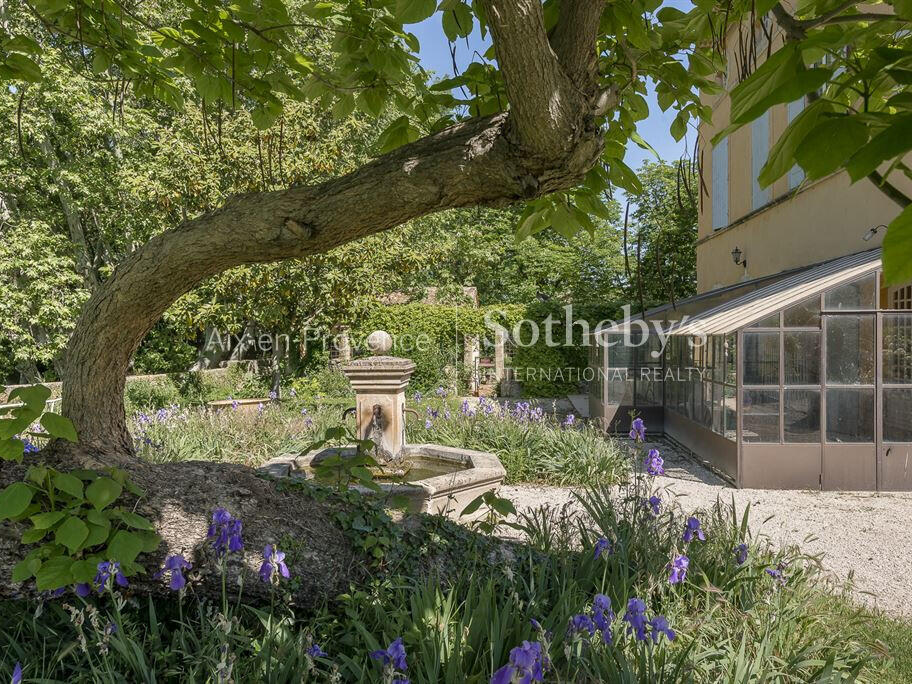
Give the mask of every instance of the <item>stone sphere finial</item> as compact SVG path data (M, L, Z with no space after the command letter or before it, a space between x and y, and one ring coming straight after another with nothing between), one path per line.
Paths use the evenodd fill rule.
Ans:
M385 331L381 330L376 330L369 335L366 341L367 345L374 355L385 355L393 348L393 340L391 335Z

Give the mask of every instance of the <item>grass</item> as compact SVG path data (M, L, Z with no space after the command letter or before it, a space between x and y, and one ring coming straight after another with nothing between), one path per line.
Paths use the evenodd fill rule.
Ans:
M880 684L906 684L912 681L912 622L895 618L878 611L855 607L846 599L836 599L842 604L841 609L845 614L850 616L860 612L864 617L862 627L865 641L871 644L874 660L871 665L872 681L876 681Z

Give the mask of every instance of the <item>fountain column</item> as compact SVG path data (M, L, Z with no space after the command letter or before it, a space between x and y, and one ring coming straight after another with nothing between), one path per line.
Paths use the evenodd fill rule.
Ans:
M359 439L371 439L378 444L378 454L383 460L392 461L398 459L405 441L405 395L409 380L415 368L412 360L385 355L392 349L392 337L384 331L374 331L366 340L374 355L341 366L341 370L349 380L356 394L357 435Z

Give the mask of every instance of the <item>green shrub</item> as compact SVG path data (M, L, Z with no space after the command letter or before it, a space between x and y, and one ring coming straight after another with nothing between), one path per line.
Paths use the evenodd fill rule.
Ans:
M299 397L313 399L318 397L341 398L353 398L354 394L348 379L340 370L326 366L322 366L302 377L295 378L290 382L290 387Z

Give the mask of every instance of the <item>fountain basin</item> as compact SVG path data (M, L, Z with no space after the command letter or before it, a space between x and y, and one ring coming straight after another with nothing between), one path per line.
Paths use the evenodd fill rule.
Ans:
M470 502L485 492L497 489L503 482L505 471L497 456L488 453L433 444L403 445L400 453L403 461L412 462L412 468L404 476L404 481L384 481L383 477L375 477L375 481L385 493L402 496L407 500L409 511L447 515L455 519ZM259 469L277 477L297 477L325 484L333 484L315 476L313 465L331 454L355 455L354 446L323 449L296 456L281 456L266 463ZM352 486L366 494L375 494L361 486Z

